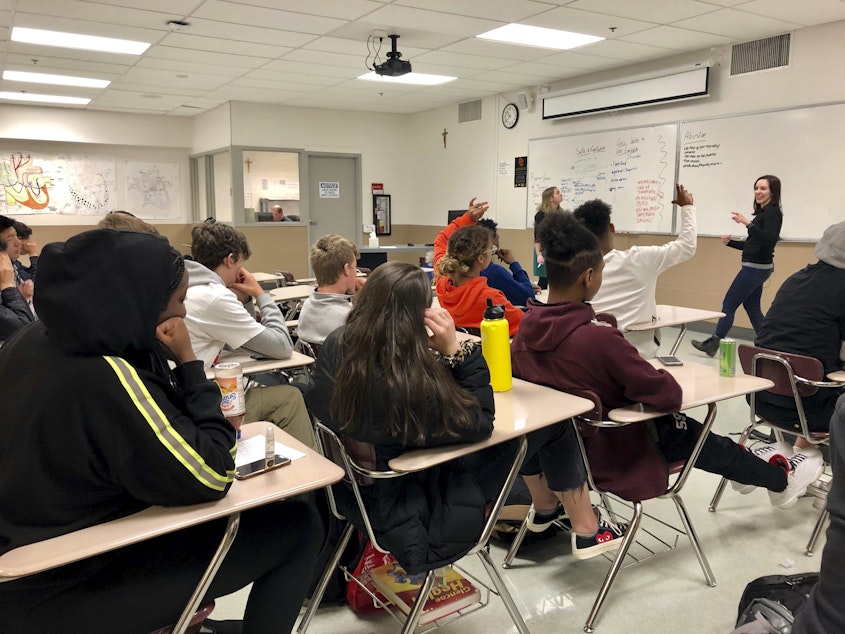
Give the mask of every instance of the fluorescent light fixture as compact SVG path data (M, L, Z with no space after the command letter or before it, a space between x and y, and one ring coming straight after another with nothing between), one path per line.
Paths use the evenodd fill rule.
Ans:
M518 24L508 24L508 25L477 35L477 38L513 44L561 50L567 50L591 44L606 39L602 37L540 27Z
M145 52L150 45L149 43L136 41L47 30L13 27L11 37L11 41L40 45L114 53L139 55Z
M68 86L74 86L96 88L105 88L110 84L110 80L103 80L90 78L59 75L6 70L3 73L3 79L9 81L27 82Z
M357 79L389 83L393 83L423 85L437 85L449 82L457 79L457 77L427 74L412 72L396 77L384 76L371 72L358 76Z
M87 98L29 93L7 92L0 92L0 99L35 102L80 105L87 105L92 100Z

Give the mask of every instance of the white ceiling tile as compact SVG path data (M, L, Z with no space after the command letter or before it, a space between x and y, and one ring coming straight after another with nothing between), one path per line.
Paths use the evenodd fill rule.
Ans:
M478 18L474 18L455 15L448 15L438 12L394 5L388 5L367 16L367 22L379 22L399 28L397 32L402 36L404 28L457 35L465 37L473 37L479 34L504 25L504 22Z
M283 92L309 92L319 89L320 85L310 84L300 84L288 81L284 82L273 81L243 78L239 78L233 80L226 85L230 87L249 89L273 90Z
M193 16L207 19L268 28L274 28L312 34L325 34L344 24L343 20L332 17L324 17L241 4L236 4L220 0L205 0L201 6L194 12Z
M165 46L203 51L216 52L261 57L272 59L279 56L279 48L271 45L216 38L196 36L183 33L170 33L162 39L161 44Z
M143 0L143 5L145 10L154 11L165 13L176 13L183 16L187 15L196 8L198 4L198 0ZM87 4L98 5L104 5L114 7L136 8L140 5L139 0L92 0ZM99 10L99 7L93 7L92 10Z
M567 5L568 8L595 12L607 15L664 24L670 24L678 20L719 10L719 7L694 0L626 0L622 3L618 0L577 0Z
M267 28L228 23L220 21L190 18L191 26L178 32L182 34L229 40L274 46L282 49L302 46L317 37L313 34L301 33L275 28Z
M164 71L169 71L173 73L202 74L207 73L211 67L208 63L194 62L190 62L183 60L175 60L160 58L146 57L138 61L134 68ZM245 69L240 69L229 67L219 66L215 66L215 74L221 77L236 78L247 72Z
M368 0L325 0L306 2L302 0L227 0L235 4L243 4L307 14L337 18L345 20L355 20L381 7L381 3Z
M139 56L118 54L43 46L14 42L8 42L8 53L25 57L29 65L33 64L32 59L38 60L40 64L43 60L64 59L79 62L90 62L96 64L103 64L129 67L138 61Z
M806 26L820 24L845 19L845 3L841 0L816 0L800 2L793 0L755 0L736 7L738 11L772 18Z
M301 49L297 49L281 57L281 59L285 60L315 64L323 64L338 68L354 69L356 71L366 72L364 61L364 55L349 55Z
M315 85L333 85L345 80L343 78L335 77L330 77L315 73L310 74L279 71L265 68L260 68L245 74L241 79L254 79L257 81L266 81L276 83L276 84L289 82L294 84Z
M530 0L510 0L506 2L491 2L487 0L395 0L394 4L426 10L499 21L507 23L516 22L547 11L551 8L547 3Z
M668 56L675 53L675 51L619 40L605 40L576 50L592 55L611 58L619 60L623 60L628 63L632 63L636 61Z
M541 19L534 18L522 21L523 23L538 26L557 29L609 38L618 37L653 27L657 23L605 15L564 7L560 7L544 13Z
M502 58L513 60L533 60L548 56L555 52L550 49L535 47L514 45L475 38L468 38L442 48L443 51Z
M129 65L96 62L88 60L82 60L64 57L35 56L31 54L9 52L6 56L5 68L35 72L40 72L45 68L56 71L60 74L66 74L70 71L89 74L95 77L116 77L121 75L129 69ZM38 64L33 64L32 58L38 59ZM53 48L54 53L58 50Z
M736 40L718 35L669 26L661 26L619 38L619 41L624 41L656 46L663 48L683 51L728 45Z
M457 67L471 68L489 70L503 68L513 63L513 61L508 59L493 57L484 57L480 56L438 51L433 51L416 57L412 61L416 63L432 64L446 66L453 65Z
M185 85L172 86L166 86L159 84L144 84L136 82L126 82L116 81L109 88L121 92L130 92L139 93L147 95L167 95L180 96L186 99L202 97L208 92L206 88L191 88Z
M554 81L583 74L584 70L580 68L567 67L562 65L556 66L541 63L531 62L523 62L512 66L507 69L510 73L524 74L527 76L541 78L545 81Z
M725 9L718 12L695 17L677 22L675 26L688 29L712 33L739 40L751 40L756 38L790 31L800 27L795 23L787 22L764 16L758 16L751 18L746 14L734 9Z
M350 74L348 68L339 68L329 65L324 66L317 64L296 61L284 58L286 59L273 60L264 65L261 69L283 72L320 75L326 77L337 77L348 78Z
M377 29L385 31L389 34L399 34L398 46L401 51L406 48L435 49L449 45L461 40L462 36L449 33L414 28L406 26L399 28L394 24L371 21L368 15L368 21L351 22L333 31L331 35L337 38L359 41L365 46L370 35ZM389 50L389 40L384 40L388 50Z
M91 102L99 106L103 106L107 105L157 110L168 110L182 105L184 101L184 97L179 95L165 95L158 93L144 93L116 90L112 90L105 94L101 95Z
M164 60L168 62L183 62L193 64L204 64L208 68L216 69L221 68L247 71L267 63L268 58L215 52L157 45L140 60Z
M26 0L25 9L26 14L33 14L67 18L102 23L163 31L170 31L167 21L181 18L184 14L170 10L161 12L137 8L139 3L135 3L134 7L118 7L106 4L88 2L77 0ZM20 21L16 18L16 25L20 25Z
M595 55L588 55L573 51L564 51L539 60L535 63L557 65L569 68L578 68L587 71L593 71L607 69L619 65L618 61L609 57L602 57Z
M191 73L186 77L180 77L181 73L169 71L161 71L136 67L127 71L120 80L122 81L166 87L176 87L183 86L187 88L213 90L230 80L219 75Z

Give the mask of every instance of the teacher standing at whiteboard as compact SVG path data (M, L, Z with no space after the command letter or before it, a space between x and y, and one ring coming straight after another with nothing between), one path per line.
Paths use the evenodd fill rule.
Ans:
M538 276L538 284L544 291L548 285L543 255L537 237L536 229L545 217L547 213L557 211L562 211L560 204L564 198L558 187L549 187L542 192L541 201L534 218L534 227L535 237L534 246L533 269L534 275Z
M781 206L781 181L773 175L763 175L755 181L754 190L753 218L749 220L743 213L731 212L732 220L747 227L748 237L744 240L735 240L726 234L721 238L725 245L742 251L742 267L726 293L721 310L726 314L718 321L715 333L703 341L691 341L694 347L712 357L719 348L719 341L727 335L734 322L734 315L740 304L745 308L755 332L759 329L764 317L760 307L762 287L773 272L773 257L775 246L779 238L783 217Z

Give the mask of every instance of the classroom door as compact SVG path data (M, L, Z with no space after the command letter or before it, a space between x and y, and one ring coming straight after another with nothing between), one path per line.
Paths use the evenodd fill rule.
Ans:
M360 155L308 155L309 225L309 239L311 245L321 236L330 233L343 235L357 245L361 242L361 222Z

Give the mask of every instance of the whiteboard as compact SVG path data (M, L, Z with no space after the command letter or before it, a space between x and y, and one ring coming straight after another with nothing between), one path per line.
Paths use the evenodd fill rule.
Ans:
M598 197L612 206L612 221L618 231L669 233L673 232L673 207L678 125L666 125L533 140L529 141L529 181L527 211L527 228L531 226L544 189L556 185L563 195L562 208L572 210L582 203Z
M697 207L698 234L747 236L745 229L731 220L730 212L739 211L750 218L753 211L753 184L759 176L771 173L782 181L782 204L784 216L781 238L816 241L827 226L845 219L845 205L841 194L845 163L841 141L845 136L845 103L740 116L681 124L679 181L694 194Z

